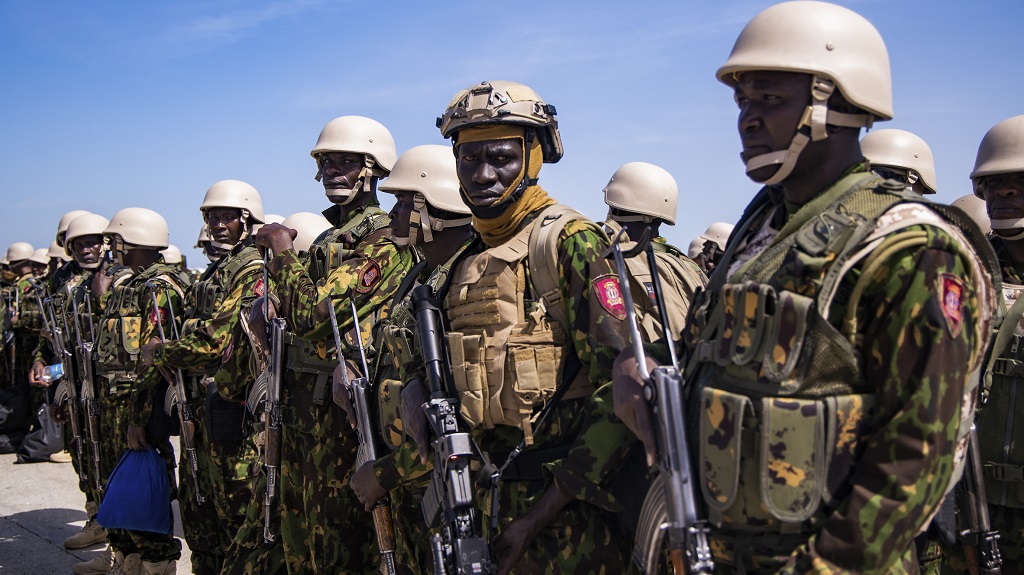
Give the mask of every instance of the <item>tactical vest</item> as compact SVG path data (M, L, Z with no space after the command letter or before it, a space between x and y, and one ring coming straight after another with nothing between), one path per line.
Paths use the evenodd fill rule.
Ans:
M651 241L657 262L659 277L665 301L671 333L680 333L685 323L689 306L697 290L705 286L707 279L697 264L674 247L662 241ZM657 342L662 340L663 330L653 285L653 280L646 252L625 260L634 307L644 341ZM617 222L609 221L604 224L609 236L613 237L621 228ZM635 246L635 242L627 241L621 244L622 251L627 251Z
M985 478L987 499L990 504L1024 509L1024 415L1024 331L1024 285L1003 283L1003 297L1009 308L997 332L992 353L985 375L986 400L977 417L979 443Z
M152 297L146 285L147 280L164 288L173 289L182 301L190 280L188 274L178 268L158 263L137 274L128 276L113 285L106 300L102 317L97 326L99 331L96 345L98 373L107 377L113 389L118 381L130 382L137 378L137 362L140 348L145 342L141 341L143 326L146 319L143 314L152 307Z
M19 279L15 287L16 293L13 301L16 302L15 319L12 327L23 335L38 335L42 325L42 311L39 306L34 289L27 279L34 277L29 273Z
M340 227L327 230L320 235L310 247L309 254L308 271L312 280L318 287L322 286L331 271L353 255L353 248L365 237L375 231L388 227L390 219L386 212L375 206L370 206Z
M856 264L865 268L848 304L854 312L873 263L881 264L896 250L923 244L923 235L906 229L921 224L942 229L956 238L969 262L983 261L988 270L995 269L994 254L986 249L979 229L961 212L914 198L869 173L852 173L800 210L780 232L775 241L728 277L729 263L748 227L768 209L762 192L743 219L707 289L695 300L684 341L688 350L685 378L693 383L691 402L696 428L701 488L713 523L739 525L746 531L780 534L814 531L851 489L849 480L876 422L878 407L877 387L864 380L853 338L857 329L847 321L841 334L827 318L841 280ZM976 389L976 377L966 388L955 464L961 470ZM975 265L972 278L981 307L993 301L987 270ZM774 277L789 257L803 264L799 278ZM971 371L981 366L981 350L972 359ZM983 320L977 341L983 341L988 328ZM780 285L785 280L811 280L807 283Z
M558 285L550 280L559 276L555 243L564 224L584 217L561 204L547 208L504 244L467 257L458 264L452 275L446 306L451 328L446 337L462 416L470 427L489 429L497 425L507 425L522 429L528 446L533 444L532 411L551 398L561 381L565 360L575 352L571 342ZM574 399L591 395L594 389L584 369L580 371L570 385L563 399Z

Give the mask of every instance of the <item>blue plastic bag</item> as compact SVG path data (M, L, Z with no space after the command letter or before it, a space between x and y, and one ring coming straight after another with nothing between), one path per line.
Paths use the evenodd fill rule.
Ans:
M151 447L146 450L126 450L109 478L96 518L99 524L108 529L122 529L171 534L173 527L170 485L166 463L156 450Z

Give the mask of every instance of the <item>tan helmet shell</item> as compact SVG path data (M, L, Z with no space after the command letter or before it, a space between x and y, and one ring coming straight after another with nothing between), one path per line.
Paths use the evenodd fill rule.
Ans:
M458 92L449 104L441 117L435 123L445 138L450 138L461 129L474 126L498 123L516 124L535 128L542 147L545 163L557 163L564 154L559 132L555 106L546 103L530 86L510 81L495 80L485 81Z
M312 244L320 234L332 227L331 223L322 215L309 212L297 212L283 219L280 223L287 228L294 229L298 232L296 238L292 241L296 252L308 252Z
M1024 115L1018 115L999 122L988 131L981 142L977 153L975 166L970 176L975 186L975 193L980 195L979 179L984 176L1007 173L1024 172Z
M34 247L30 244L26 242L15 242L8 247L5 257L11 264L16 263L30 259L35 251Z
M630 162L617 169L604 189L605 203L610 207L627 212L654 217L673 225L675 224L678 199L678 186L671 174L659 166L644 162Z
M108 219L97 214L88 213L74 219L69 225L66 234L66 240L64 246L65 251L68 255L72 255L72 240L76 238L91 235L100 235L104 234L110 222Z
M265 224L274 223L283 223L286 218L278 214L267 214L264 222Z
M205 248L211 241L208 232L205 222L200 231L198 238L194 247L201 249Z
M695 259L702 253L704 244L705 244L706 240L703 235L699 235L690 242L687 255L691 259Z
M323 152L340 152L361 153L372 157L382 169L390 173L396 161L397 154L394 138L387 128L375 120L360 116L343 116L332 120L323 128L311 153L313 159Z
M103 234L107 236L120 236L123 241L131 246L162 250L168 246L169 234L167 223L161 215L150 209L135 207L119 210L111 219Z
M762 11L749 22L739 36L727 61L717 70L717 78L726 85L735 86L737 73L756 70L798 72L829 78L849 102L881 120L893 118L893 107L889 58L884 41L873 25L860 15L846 8L820 1L793 1L774 5Z
M182 254L179 248L173 244L169 244L167 248L160 250L166 264L175 265L182 263Z
M910 132L897 129L883 129L870 132L862 138L861 143L862 152L872 165L887 166L911 170L917 174L924 187L931 193L936 193L937 189L933 154L927 143L920 137Z
M249 223L264 223L264 214L262 200L258 191L251 185L245 182L237 180L221 180L213 184L207 191L203 202L200 207L200 211L204 213L207 209L216 208L236 208L248 213L250 221Z
M426 202L434 208L458 214L471 214L468 206L462 201L459 191L459 182L456 170L456 161L450 147L438 145L421 145L409 149L399 157L388 179L378 187L380 191L391 193L402 191L418 192L423 195Z
M981 229L987 236L992 230L986 202L972 193L961 197L951 203L951 205L960 209L966 213Z
M79 216L91 213L85 210L73 210L64 214L61 218L58 225L58 230L56 234L56 240L59 246L64 247L65 233L70 223Z
M29 261L40 264L48 265L50 261L50 257L48 254L48 248L39 248L34 251L32 255L29 259Z
M47 252L47 256L50 258L57 258L61 260L66 262L71 260L70 256L66 253L62 247L55 241L51 243Z
M707 241L713 241L723 251L735 225L724 222L715 222L709 226L706 230L700 237Z

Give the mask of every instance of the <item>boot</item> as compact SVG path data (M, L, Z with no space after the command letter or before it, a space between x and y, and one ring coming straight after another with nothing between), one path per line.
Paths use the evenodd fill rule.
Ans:
M176 575L176 560L165 560L163 561L156 562L142 561L143 575Z
M112 571L116 561L115 556L109 545L100 555L91 560L78 563L72 567L74 575L102 575Z
M63 543L64 548L70 550L76 550L88 548L102 543L106 541L107 534L106 530L93 519L89 519L79 532L65 539Z
M142 575L141 554L135 553L125 556L118 552L115 553L122 558L119 562L115 557L115 567L109 571L107 575Z

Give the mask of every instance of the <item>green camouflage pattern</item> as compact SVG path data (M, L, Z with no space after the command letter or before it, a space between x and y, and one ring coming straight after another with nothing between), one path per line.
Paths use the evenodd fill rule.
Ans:
M722 331L733 329L728 355L721 348L712 352L716 361L728 356L725 368L713 371L704 384L748 395L759 409L762 397L789 395L827 403L837 396L862 414L834 420L831 436L844 451L824 469L826 487L815 522L796 523L799 533L779 533L780 526L764 522L770 503L748 495L743 505L735 503L712 533L712 548L719 572L779 573L886 571L890 573L915 573L918 566L911 542L937 508L951 480L962 398L971 365L976 365L981 353L979 305L969 270L974 264L963 255L955 238L942 227L924 224L906 229L921 233L922 244L892 251L866 276L861 299L855 310L854 353L846 350L858 371L828 383L802 380L802 368L775 378L758 369L733 368L733 358L747 359L747 342L736 335L750 327L751 303L760 292L751 288L722 299L736 302ZM832 261L829 257L812 258L800 250L789 249L776 265L757 273L777 292L816 296ZM817 466L800 448L794 462L788 459L791 446L767 437L758 449L765 450L775 469L753 468L771 488L786 483ZM809 334L840 330L851 292L864 270L863 260L842 277L826 321L816 314L806 315ZM781 230L787 221L803 215L789 212L778 190L766 190L758 199L768 198L767 207L755 215L744 238L748 239L765 224ZM857 182L866 167L858 165L820 196L837 198ZM939 298L943 281L963 288L959 302ZM836 359L828 366L814 366L820 373L836 365L834 374L843 374L842 346L833 342ZM738 493L757 493L759 486L740 483ZM709 441L699 447L707 453L726 444ZM853 187L853 193L888 193L883 190ZM822 429L816 415L804 430ZM742 271L729 279L734 283L747 279ZM723 414L705 410L705 418L718 419ZM837 251L842 247L841 237L828 247ZM743 459L740 466L758 465L757 460ZM727 274L731 262L723 262L718 269ZM792 328L799 334L801 322L789 321ZM783 435L796 437L799 432L790 430ZM794 341L781 334L777 341ZM815 217L804 226L815 226Z

